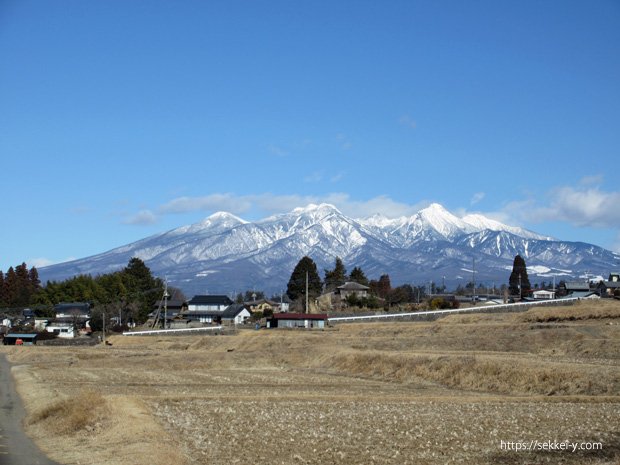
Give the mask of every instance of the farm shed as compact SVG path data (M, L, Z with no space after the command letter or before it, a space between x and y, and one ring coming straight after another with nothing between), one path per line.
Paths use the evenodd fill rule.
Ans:
M5 335L3 341L4 345L31 345L36 344L36 341L38 334L34 333L26 334L10 333Z
M250 312L247 310L243 304L233 304L228 307L221 315L221 321L231 324L243 324L247 318L251 316Z
M273 315L268 321L270 328L317 328L321 329L325 327L328 319L327 314L316 314L294 313L278 313Z

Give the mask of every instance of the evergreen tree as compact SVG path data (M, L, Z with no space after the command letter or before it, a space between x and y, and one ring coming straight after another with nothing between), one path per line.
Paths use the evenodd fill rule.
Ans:
M381 276L378 282L377 295L382 298L386 299L392 290L391 285L389 274L385 274Z
M10 266L5 277L5 287L4 285L5 293L5 304L10 307L14 305L19 293L17 276L14 267Z
M29 271L29 278L32 289L36 292L37 291L41 288L41 282L39 278L38 271L34 265Z
M325 270L325 281L324 283L326 292L330 292L334 291L337 287L343 285L347 279L346 270L341 259L338 256L335 261L335 266L333 270Z
M292 273L287 286L287 295L292 301L302 300L305 307L306 291L306 275L308 278L308 298L311 299L318 297L321 293L322 289L322 285L315 262L311 258L304 256L295 267ZM306 312L309 310L304 307Z
M353 282L355 282L362 285L368 286L369 282L368 279L360 267L354 267L350 274L349 279Z
M4 306L6 305L5 296L5 283L4 274L1 269L0 272L0 306Z
M34 289L32 288L28 269L26 263L23 263L15 268L15 272L17 281L17 294L13 302L13 306L28 306L29 304L31 295L34 293Z
M134 319L139 322L146 321L156 302L162 298L164 289L164 285L161 279L153 277L150 270L142 260L137 257L132 257L122 272L124 274L125 284L131 300L137 308L137 314L134 315Z
M531 287L527 272L525 261L520 255L517 255L514 260L513 264L513 268L509 278L509 290L511 295L521 296L525 296L529 294L531 290Z

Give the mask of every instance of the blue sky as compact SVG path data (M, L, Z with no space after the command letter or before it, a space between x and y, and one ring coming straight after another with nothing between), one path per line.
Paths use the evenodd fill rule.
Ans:
M620 251L620 195L618 165L620 141L620 2L612 0L582 1L289 1L66 1L0 0L0 147L2 200L0 270L24 262L37 266L88 256L204 218L221 209L252 220L314 202L331 202L351 216L411 214L431 202L439 202L454 213L476 212L564 240L583 241Z

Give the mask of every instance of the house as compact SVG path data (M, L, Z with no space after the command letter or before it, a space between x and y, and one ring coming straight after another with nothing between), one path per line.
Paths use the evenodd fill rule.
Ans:
M163 321L165 315L167 320L166 325L168 326L173 319L180 315L183 311L187 309L187 305L186 302L179 300L160 300L155 302L153 306L153 310L148 316L149 319L153 319L157 317L159 311L159 318Z
M620 273L610 273L608 280L608 281L613 282L620 282Z
M91 318L91 309L89 303L82 303L76 302L74 303L61 303L54 306L55 316L56 322L75 323L84 323Z
M290 313L275 313L268 321L268 328L314 328L323 329L327 324L328 318L327 314Z
M537 300L554 299L555 299L555 291L543 290L537 290L532 293L533 298Z
M251 314L246 307L242 304L231 304L221 315L221 322L235 325L244 323L246 319L250 318Z
M358 298L367 298L368 294L369 287L355 282L346 282L345 284L337 287L336 293L340 295L341 299L345 299L352 295Z
M232 300L226 295L195 295L191 300L187 302L187 308L178 314L178 317L184 319L189 323L195 322L204 323L213 323L220 324L222 321L222 314L229 306L233 304Z
M599 296L604 297L613 297L619 293L620 293L620 281L614 281L610 280L608 281L602 281L598 284L597 289Z
M49 324L45 329L47 332L55 334L58 338L72 338L76 336L75 327L70 324Z
M188 303L188 312L222 312L234 302L227 296L223 295L195 295Z
M189 324L197 322L199 323L220 324L222 320L221 321L223 311L188 311L178 315L175 319L181 319L185 320Z
M561 294L570 296L571 294L578 293L587 293L591 290L588 282L580 282L568 282L562 283L557 287L563 293Z
M154 316L158 309L163 314L165 306L166 309L167 317L171 318L177 315L187 308L187 303L181 300L171 300L163 301L165 300L156 301L153 307L154 310L149 316L153 315Z

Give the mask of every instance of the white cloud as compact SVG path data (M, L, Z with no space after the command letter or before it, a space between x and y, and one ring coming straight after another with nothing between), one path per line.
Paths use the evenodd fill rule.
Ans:
M246 196L237 196L227 193L221 193L198 197L181 197L174 199L158 208L158 212L163 214L176 213L184 213L194 211L216 211L221 210L237 214L245 212L251 208L251 203Z
M55 264L56 262L52 260L43 257L40 257L36 258L32 258L27 261L29 262L27 262L29 266L33 266L37 268L41 268L47 266Z
M483 192L477 192L479 193L475 193L470 201L470 205L474 205L478 203L485 197L485 193Z
M62 260L52 260L47 258L41 257L37 258L32 258L27 261L28 266L33 266L37 268L41 268L59 263L64 263L78 259L75 257L69 257Z
M346 215L356 218L366 217L378 213L388 217L410 216L429 203L421 202L412 205L396 201L387 196L383 195L366 200L354 200L346 193L332 193L324 195L278 195L269 193L245 195L236 195L229 193L219 194L197 197L181 197L171 200L157 209L158 214L169 214L184 213L196 211L226 211L236 214L242 214L252 210L265 215L288 212L298 207L310 204L328 203L334 205ZM142 211L135 216L133 224L145 224L138 221L149 219L149 211Z
M557 187L549 192L543 199L543 205L540 200L530 198L522 201L509 203L505 209L510 212L516 217L520 217L526 221L536 222L555 221L565 222L577 227L620 228L620 192L604 192L597 186L591 187L589 179L585 184L581 183L576 187L572 186Z
M158 218L152 211L148 210L140 210L139 212L123 221L124 224L135 225L148 225L153 224L157 222Z

